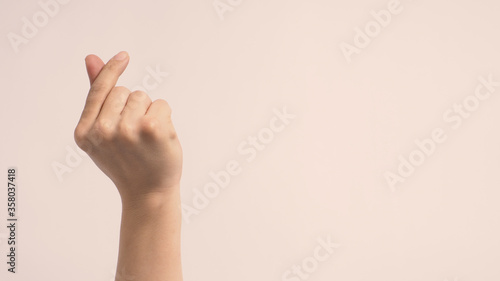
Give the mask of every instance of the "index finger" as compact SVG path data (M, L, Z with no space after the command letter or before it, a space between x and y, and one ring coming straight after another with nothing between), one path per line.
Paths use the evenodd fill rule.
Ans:
M129 60L128 52L122 51L116 55L105 64L92 84L87 97L80 121L85 120L84 122L93 122L98 116L104 102L109 93L115 86L118 79L125 69Z

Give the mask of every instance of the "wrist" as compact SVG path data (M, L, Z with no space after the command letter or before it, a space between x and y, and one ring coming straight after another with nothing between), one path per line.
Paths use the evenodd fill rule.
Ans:
M156 212L158 209L175 208L180 208L180 185L179 184L166 188L160 188L153 191L144 193L128 194L120 194L121 199L122 203L122 207L123 211L131 210L134 211L152 211Z

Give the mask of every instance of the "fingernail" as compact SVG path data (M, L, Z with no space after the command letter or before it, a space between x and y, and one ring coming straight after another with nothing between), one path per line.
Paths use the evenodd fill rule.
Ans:
M127 52L123 51L121 51L112 58L114 60L122 60L126 59L128 55L127 56Z

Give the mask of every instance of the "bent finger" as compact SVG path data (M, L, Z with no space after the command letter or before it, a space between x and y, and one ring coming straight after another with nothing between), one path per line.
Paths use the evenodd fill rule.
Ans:
M93 82L88 94L83 112L80 120L84 122L94 122L96 119L101 109L106 98L112 89L114 88L119 77L124 71L128 63L129 59L127 52L120 52L111 59L103 67Z

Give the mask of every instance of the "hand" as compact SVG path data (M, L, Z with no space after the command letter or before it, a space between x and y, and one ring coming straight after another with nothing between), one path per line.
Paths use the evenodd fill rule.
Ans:
M123 201L135 200L157 195L161 196L173 189L178 190L182 171L182 149L171 119L171 108L165 100L159 99L152 102L149 96L140 90L132 92L125 87L115 85L119 77L123 73L129 62L129 55L125 52L120 52L104 65L101 59L94 55L87 56L85 60L88 74L91 85L81 117L74 131L74 137L78 146L87 153L94 162L115 184Z

